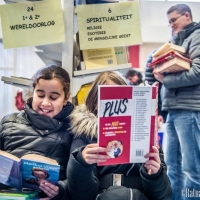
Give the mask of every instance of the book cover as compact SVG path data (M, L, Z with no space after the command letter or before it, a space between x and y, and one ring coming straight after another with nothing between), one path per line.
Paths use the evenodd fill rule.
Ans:
M157 71L157 72L162 73L173 73L189 70L190 68L190 62L186 62L188 61L182 59L178 57L174 57L174 58L162 63L156 67Z
M21 169L22 175L21 173L22 179L22 187L25 188L30 188L36 190L40 190L39 187L40 183L45 182L49 182L54 184L57 185L58 183L60 167L61 166L57 165L49 164L41 162L38 162L30 160L22 159L21 162Z
M155 136L157 128L156 122L157 110L157 86L108 86L102 85L104 86L99 86L98 105L98 120L99 124L98 131L98 142L99 146L108 148L111 150L107 154L112 158L102 163L98 163L98 165L108 165L128 163L144 163L147 159L143 156L152 150L152 146L155 145Z
M14 187L20 189L21 182L19 178L19 159L17 157L13 156L9 156L9 153L8 153L1 151L0 152L0 164L1 162L0 169L0 182L3 184Z
M116 57L117 61L117 63L118 65L123 64L129 63L128 62L127 48L125 47L114 47Z
M48 181L57 185L58 183L60 167L56 161L52 159L43 156L32 154L28 154L24 156L20 159L13 155L9 153L2 151L0 151L0 183L16 188L20 190L23 188L28 188L36 190L39 190L39 183L42 181Z
M86 69L92 69L102 67L113 66L117 65L117 61L115 53L114 47L110 48L95 49L83 50L83 57Z
M7 200L13 199L17 200L15 199L21 199L23 200L35 198L39 195L39 192L35 191L20 191L13 189L2 189L4 190L0 190L0 199L7 199Z
M149 65L151 67L155 66L157 64L161 64L170 60L176 57L180 59L189 63L193 62L192 61L192 60L175 51L171 49L172 50L170 50L165 53L154 59L153 60Z
M17 196L0 196L0 198L1 200L29 200L30 198L27 197L23 197L21 196L21 197L17 197ZM32 199L32 198L31 198Z
M156 51L152 54L153 57L157 57L163 54L170 49L172 49L176 51L178 51L182 53L185 53L185 48L181 46L176 45L172 43L166 43L163 45Z

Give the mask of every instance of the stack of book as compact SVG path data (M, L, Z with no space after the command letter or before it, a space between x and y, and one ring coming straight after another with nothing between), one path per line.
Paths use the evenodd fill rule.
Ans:
M171 43L165 43L164 45L160 47L157 51L153 53L153 57L152 62L148 65L151 67L152 67L156 68L157 72L162 73L174 73L182 71L189 70L190 68L190 63L193 61L185 57L185 48L181 46L176 45Z
M8 189L4 190L0 190L0 199L3 200L35 200L39 199L38 194L39 196L39 192L35 191L19 191L12 189Z

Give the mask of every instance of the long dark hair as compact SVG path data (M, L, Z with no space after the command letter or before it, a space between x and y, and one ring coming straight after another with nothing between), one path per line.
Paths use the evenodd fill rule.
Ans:
M98 96L98 85L106 85L106 83L108 80L112 81L118 85L127 85L127 84L123 78L117 73L112 71L108 71L101 73L95 80L92 85L90 90L86 98L85 103L86 107L88 110L90 112L96 115L97 115Z
M70 79L69 75L67 71L61 67L53 64L51 64L37 71L34 76L33 75L31 86L32 84L33 89L35 88L37 83L38 83L40 79L49 80L51 80L55 78L59 79L62 85L63 85L63 89L65 93L66 98L67 97L69 96L70 86Z

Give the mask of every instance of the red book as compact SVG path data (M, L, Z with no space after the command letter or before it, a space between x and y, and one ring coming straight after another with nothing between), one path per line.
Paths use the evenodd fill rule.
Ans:
M158 64L161 64L177 57L178 58L183 60L189 63L193 62L192 61L192 60L185 57L179 53L175 51L171 50L171 51L161 56L160 56L154 60L154 61L149 64L150 67L154 66Z
M111 151L107 154L112 158L102 163L98 163L98 165L108 165L130 163L143 163L148 160L143 156L151 151L152 151L152 147L155 143L157 132L157 86L106 86L99 86L98 113L99 118L98 119L99 124L98 129L98 143L100 147L108 147Z
M157 72L162 73L173 73L182 71L191 69L190 68L190 63L193 61L185 57L179 53L173 50L171 50L169 51L163 55L160 56L153 60L154 61L149 64L150 68L151 67L157 68Z

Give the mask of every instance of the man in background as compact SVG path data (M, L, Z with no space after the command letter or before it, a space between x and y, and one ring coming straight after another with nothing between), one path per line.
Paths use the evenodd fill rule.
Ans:
M130 85L140 85L143 81L142 77L143 79L143 77L141 73L133 69L129 69L126 74L126 77L129 81Z
M158 128L160 128L161 123L165 123L166 121L167 116L168 112L166 111L162 111L162 98L161 96L162 84L163 83L159 82L158 93ZM147 81L149 85L151 85L155 82L157 81L154 76L153 72L153 68L148 66L148 64L152 62L152 55L154 51L155 53L155 49L153 52L151 52L147 60L145 74L145 81Z
M166 161L168 168L168 173L173 189L173 200L183 199L184 194L187 200L188 189L189 192L194 190L199 191L200 189L200 125L200 24L193 22L191 9L185 4L178 4L171 7L167 12L169 24L176 35L174 42L176 45L183 46L186 51L186 56L192 60L191 66L190 70L181 72L164 75L157 73L155 69L153 72L156 79L164 85L162 92L163 95L162 110L168 110L167 123L166 121L168 138L167 144ZM195 196L192 199L196 200L200 198Z

